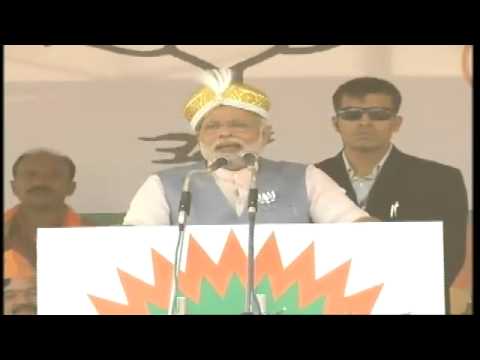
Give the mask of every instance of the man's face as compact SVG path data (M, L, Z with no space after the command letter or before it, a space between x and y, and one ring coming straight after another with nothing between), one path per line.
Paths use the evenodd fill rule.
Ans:
M212 110L204 117L198 134L200 147L202 154L208 161L212 161L219 157L224 156L228 158L246 152L253 152L258 154L264 146L268 129L262 125L262 121L258 115L248 111L228 106L221 106Z
M28 278L5 280L9 283L4 288L4 310L6 315L32 315L37 313L37 308L36 304L37 300L36 294L35 277Z
M40 208L50 208L59 206L63 204L66 197L72 194L75 189L75 184L72 180L69 168L66 162L60 158L49 154L40 153L28 156L21 160L17 168L17 172L13 181L11 181L12 190L21 203L29 207Z
M364 98L351 97L346 95L341 99L340 109L337 114L333 119L333 123L337 132L341 135L345 148L356 151L361 151L366 152L385 149L390 145L391 139L394 133L398 131L401 125L402 118L393 113L393 104L390 96L382 94L367 94Z

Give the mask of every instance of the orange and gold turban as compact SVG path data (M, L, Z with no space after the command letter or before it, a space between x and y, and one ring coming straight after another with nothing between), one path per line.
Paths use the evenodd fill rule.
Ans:
M196 92L187 103L184 110L185 117L190 123L193 129L196 130L201 120L208 112L216 107L221 105L230 106L253 112L259 115L263 118L267 119L270 108L270 101L266 94L259 90L249 85L232 82L232 74L230 69L223 69L221 70L213 70L205 75L204 80L205 86Z

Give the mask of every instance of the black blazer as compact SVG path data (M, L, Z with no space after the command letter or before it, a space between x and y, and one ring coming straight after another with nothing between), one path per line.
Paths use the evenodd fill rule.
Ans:
M464 263L466 244L466 228L468 209L467 194L465 185L461 172L455 168L435 162L415 157L405 154L394 147L383 166L369 194L366 211L371 215L385 221L428 221L440 220L444 223L445 281L447 294L449 289ZM336 181L340 186L346 190L348 197L358 204L354 190L352 186L343 159L341 152L334 157L327 159L315 165ZM398 201L399 205L396 219L390 219L391 205Z

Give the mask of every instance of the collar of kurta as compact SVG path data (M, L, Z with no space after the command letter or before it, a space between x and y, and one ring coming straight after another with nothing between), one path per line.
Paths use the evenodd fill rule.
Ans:
M224 182L233 183L239 185L240 187L244 187L248 188L251 176L251 171L246 168L236 171L232 171L225 169L219 169L214 172L214 177Z

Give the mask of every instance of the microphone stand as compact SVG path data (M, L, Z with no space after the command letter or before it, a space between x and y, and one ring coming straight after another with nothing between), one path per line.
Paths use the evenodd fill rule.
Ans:
M196 169L189 172L185 178L183 183L178 215L177 221L178 221L179 234L175 251L174 268L172 272L172 288L169 301L168 315L172 315L177 312L176 300L178 291L178 285L180 269L181 259L183 251L183 245L188 216L190 215L191 201L190 180L193 175L201 173L210 173L226 165L229 162L224 158L219 158L212 163L207 169Z
M254 251L254 232L256 221L256 217L258 201L258 190L256 184L256 158L253 165L248 165L251 172L251 179L248 200L248 211L249 229L248 252L248 275L246 295L245 314L250 315L257 315L262 314L259 302L255 292L254 283L255 268Z
M174 266L172 273L172 290L170 295L169 304L168 315L172 315L177 312L176 305L176 299L178 291L178 280L180 271L181 255L182 253L187 219L190 213L191 201L191 193L189 189L190 178L195 172L199 172L199 170L194 170L187 175L183 184L178 215L178 222L179 234L175 251Z

